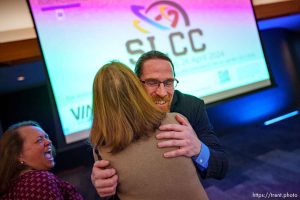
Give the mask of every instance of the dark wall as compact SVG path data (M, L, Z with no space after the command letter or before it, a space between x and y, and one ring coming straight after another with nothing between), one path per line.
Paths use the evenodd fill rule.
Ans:
M51 138L55 140L55 135L51 134L52 130L53 123L51 123L53 117L51 111L49 104L50 102L48 93L47 89L47 85L43 85L35 87L29 89L18 91L11 93L2 94L0 102L1 110L1 119L4 130L10 125L17 122L25 120L34 120L40 123L43 128L48 131Z
M294 62L295 69L295 73L294 75L298 81L297 80L295 84L298 84L299 87L297 89L299 92L300 83L299 85L300 73L300 32L294 32L291 36L288 41L289 41L289 46L291 50L291 54L292 59ZM297 98L297 104L300 105L300 98L298 95ZM299 23L300 25L300 22Z
M208 105L208 113L215 128L220 134L226 134L232 129L253 124L261 124L268 119L276 117L299 108L299 104L297 101L300 92L299 87L299 75L296 74L296 65L292 55L295 51L300 51L300 46L289 46L295 39L299 40L300 36L294 37L296 33L283 29L271 29L269 30L261 31L261 37L265 50L265 54L268 61L274 84L272 87L268 88L248 94L232 99L216 104Z

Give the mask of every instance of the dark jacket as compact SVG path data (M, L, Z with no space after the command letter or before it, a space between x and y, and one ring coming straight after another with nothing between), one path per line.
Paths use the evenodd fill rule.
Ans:
M224 178L227 172L228 168L228 160L226 154L217 137L209 120L206 110L205 106L204 101L200 99L190 95L184 94L177 90L175 90L172 102L171 108L171 112L177 112L185 116L189 121L201 142L208 146L210 153L210 157L207 170L200 172L202 178L213 178L220 179Z

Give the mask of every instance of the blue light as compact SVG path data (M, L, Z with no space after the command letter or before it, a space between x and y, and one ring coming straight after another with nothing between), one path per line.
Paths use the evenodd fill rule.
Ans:
M291 15L274 18L268 19L258 21L258 26L260 30L263 30L275 28L285 28L293 30L299 30L299 26L300 14L295 14Z
M266 126L277 122L291 117L299 114L299 111L294 111L286 114L272 119L264 122L265 127Z

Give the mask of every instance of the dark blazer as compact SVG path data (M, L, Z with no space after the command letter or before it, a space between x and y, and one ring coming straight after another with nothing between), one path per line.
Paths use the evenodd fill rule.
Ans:
M185 116L189 121L201 142L208 146L210 153L210 157L207 170L202 172L198 170L202 178L209 178L209 177L213 178L220 179L224 178L227 172L228 168L228 160L226 154L217 137L209 120L206 110L205 106L204 101L200 99L190 95L184 94L177 90L175 90L171 106L171 112L177 112Z

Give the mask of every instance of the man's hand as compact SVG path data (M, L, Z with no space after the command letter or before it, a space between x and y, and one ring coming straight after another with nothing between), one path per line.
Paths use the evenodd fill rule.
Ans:
M100 196L101 197L106 197L114 195L116 193L116 189L118 180L118 177L115 169L110 167L110 165L109 161L103 160L99 160L101 161L96 161L93 166L91 177L91 180L97 192Z
M170 158L174 157L183 156L189 157L196 156L200 153L201 147L201 143L189 122L184 118L180 115L176 115L176 120L180 123L178 124L168 124L162 125L158 128L163 131L165 131L158 134L157 134L156 138L159 139L170 139L168 140L159 142L157 146L161 148L166 147L179 147L179 149L164 153L164 157Z

